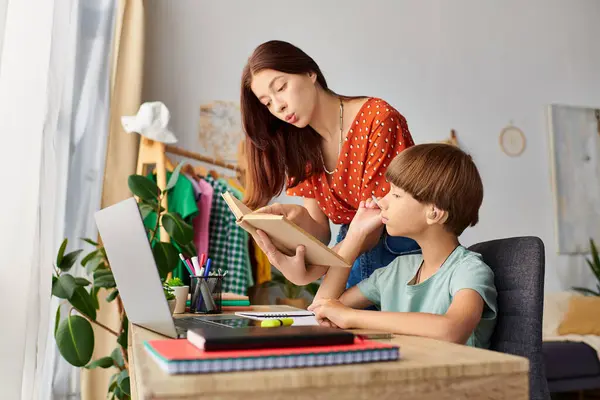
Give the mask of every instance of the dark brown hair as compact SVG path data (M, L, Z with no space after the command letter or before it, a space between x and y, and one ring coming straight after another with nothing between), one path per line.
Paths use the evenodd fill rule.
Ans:
M245 202L251 209L266 205L270 199L280 194L287 183L286 177L292 187L311 176L323 172L323 160L320 135L311 127L298 128L275 117L269 111L256 97L250 87L253 75L265 69L272 69L283 73L296 74L315 73L318 85L326 91L333 93L328 87L325 78L316 62L300 49L289 43L281 41L269 41L258 46L249 58L243 70L241 84L241 109L242 123L246 136L247 171Z
M478 221L478 214L483 198L483 185L477 167L470 156L457 147L448 144L432 143L413 146L401 152L390 164L386 172L386 177L390 183L410 194L414 198L421 203L432 204L438 208L448 212L448 218L445 223L446 228L458 236L469 226L475 226Z

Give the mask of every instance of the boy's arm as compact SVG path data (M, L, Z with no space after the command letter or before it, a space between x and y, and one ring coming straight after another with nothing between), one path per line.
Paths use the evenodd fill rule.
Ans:
M363 309L370 306L375 304L365 297L356 285L343 293L339 299L340 302L345 306L355 309Z
M329 268L315 296L315 301L319 299L337 299L344 294L346 285L351 268ZM366 236L348 232L346 238L335 246L333 248L342 258L352 265L360 253L366 239Z
M381 330L401 334L429 337L446 341L464 344L477 326L481 318L484 305L482 297L475 291L471 289L464 289L457 292L446 314L440 315L425 313L399 312L385 312L350 309L336 300L322 300L311 305L311 309L315 312L317 319L324 320L329 320L342 329L352 328ZM347 301L356 301L352 298Z
M366 251L375 246L378 242L384 227L380 215L380 210L376 204L369 199L365 202L361 201L359 208L348 229L346 238L335 246L334 250L351 265L362 252ZM322 299L338 299L344 292L347 280L350 273L350 269L336 268L330 268L327 272L315 297L315 300Z

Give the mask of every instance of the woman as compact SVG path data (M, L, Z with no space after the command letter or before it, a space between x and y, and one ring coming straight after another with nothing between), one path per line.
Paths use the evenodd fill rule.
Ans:
M279 195L287 184L287 195L304 197L304 207L293 205L276 205L270 207L269 212L284 214L324 243L329 243L331 234L329 221L342 225L337 240L338 244L345 237L348 225L356 213L360 202L374 196L382 198L390 188L383 174L389 163L399 152L413 144L405 119L400 113L383 100L375 98L340 96L328 88L325 78L316 62L300 49L287 42L269 41L257 47L243 70L241 89L241 110L243 127L246 133L246 145L248 161L246 203L252 209L266 205L272 198ZM359 258L353 266L348 281L348 288L368 277L376 269L386 265L398 255L419 252L419 247L413 240L401 237L388 237L381 229L373 242L374 247ZM303 284L319 278L323 272L320 268L306 269L292 258L285 260L270 260L292 282Z

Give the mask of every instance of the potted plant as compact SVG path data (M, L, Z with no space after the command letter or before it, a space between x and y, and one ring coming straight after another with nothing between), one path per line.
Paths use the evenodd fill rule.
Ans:
M189 286L185 285L181 279L177 277L167 280L166 284L170 289L176 300L172 313L177 313L177 314L185 312L186 304L189 291Z
M590 239L590 245L591 259L586 259L586 261L593 273L597 280L596 285L597 291L586 288L578 287L573 287L572 289L585 295L600 296L600 257L597 248L593 239Z
M68 242L65 238L58 251L52 279L52 295L62 300L56 310L54 334L58 349L62 357L73 366L89 368L116 368L117 372L111 377L108 389L108 395L112 399L130 399L130 387L128 358L127 354L128 322L105 250L100 244L89 238L82 239L95 248L86 254L79 263L79 273L71 273L84 249L79 249L66 253ZM173 172L164 191L161 191L150 178L138 175L131 175L128 179L129 188L139 199L138 205L143 218L153 213L159 215L154 226L146 229L159 274L163 280L179 263L179 250L187 256L197 255L193 240L193 228L177 214L167 212L160 206L162 199L176 185L181 164ZM98 293L102 290L109 291L106 302L116 301L120 315L119 329L115 331L97 320L96 312L99 308ZM110 354L92 361L95 339L92 324L96 325L117 338L117 346ZM157 233L162 225L170 236L171 242L160 242ZM67 309L66 315L61 315L63 309Z
M268 286L275 286L280 287L285 297L283 298L276 298L276 303L282 305L287 305L305 310L308 306L308 300L302 296L306 290L314 297L319 287L319 282L313 282L307 285L303 286L296 285L288 280L280 271L274 269L272 275L272 279Z
M167 282L163 282L163 292L168 303L171 315L172 314L173 314L175 310L176 304L176 296L175 296L173 288L171 288Z

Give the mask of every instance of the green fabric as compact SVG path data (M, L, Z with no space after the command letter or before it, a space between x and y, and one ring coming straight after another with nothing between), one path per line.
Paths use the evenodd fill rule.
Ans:
M168 206L168 212L173 213L177 213L187 222L191 225L194 217L198 214L198 210L195 198L195 194L193 186L189 179L182 174L180 174L174 187L169 191L167 200ZM177 277L189 284L189 273L181 261L172 273L173 277ZM155 212L151 212L144 220L144 225L148 228L154 229L157 216ZM151 173L147 176L156 183L156 175ZM172 173L167 171L167 183ZM181 252L180 248L177 244L173 243L177 250ZM160 230L155 237L160 238Z
M210 222L209 256L211 260L212 269L216 271L220 269L228 272L223 281L223 292L227 292L245 295L249 286L247 269L249 269L248 242L248 237L246 232L236 224L235 216L229 209L221 194L231 190L227 182L221 179L216 180L208 175L205 179L214 189L213 201L211 209Z
M431 277L417 285L409 284L415 276L423 260L421 254L400 256L387 266L376 270L370 277L359 283L358 287L362 294L372 302L380 307L382 311L403 312L421 312L442 315L446 313L456 293L462 289L471 289L480 294L485 304L483 314L480 322L466 344L470 346L482 348L489 348L491 336L495 326L497 314L497 293L494 283L494 276L492 271L482 260L480 255L470 251L459 245L450 255L439 270Z
M248 284L247 282L248 287L254 286L254 279L252 273L251 263L249 250L244 252L245 258L246 258L245 263L247 267L246 269L248 276ZM229 184L229 188L231 192L238 200L243 201L243 193L236 188ZM249 247L249 237L248 233L244 230L242 230L245 237L245 241ZM220 179L223 183L227 184L226 180Z

